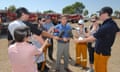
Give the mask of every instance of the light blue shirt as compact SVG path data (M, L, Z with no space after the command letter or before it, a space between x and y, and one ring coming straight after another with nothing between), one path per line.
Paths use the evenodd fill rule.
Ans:
M38 63L44 62L45 61L45 57L43 52L41 55L37 56L35 56L35 61ZM36 46L37 49L41 48L41 45L39 41L37 40L32 36L31 35L31 40L32 44Z
M47 24L43 24L43 26L47 31L52 27L54 26L52 22L48 24L46 23Z
M55 36L59 36L59 34L63 31L64 31L64 35L63 33L62 38L70 38L70 36L69 32L73 31L72 30L71 26L67 23L64 27L62 24L60 24L56 25L55 28L56 29L59 31L54 33ZM62 42L64 41L59 41Z

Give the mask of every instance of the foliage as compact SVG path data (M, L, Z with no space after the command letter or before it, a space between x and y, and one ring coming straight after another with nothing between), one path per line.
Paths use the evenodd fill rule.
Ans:
M10 5L8 8L9 11L14 12L16 11L16 9L15 5Z
M75 2L74 4L70 5L67 6L63 8L63 14L74 14L75 13L82 14L85 7L83 3L79 2Z
M42 13L55 13L55 11L51 10L47 10Z

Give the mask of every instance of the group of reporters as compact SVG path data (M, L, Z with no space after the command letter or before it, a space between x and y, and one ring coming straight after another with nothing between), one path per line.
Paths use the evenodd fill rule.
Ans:
M12 66L13 71L16 72L21 72L19 71L26 72L37 72L36 68L28 70L26 69L32 68L32 66L22 65L15 63L16 62L18 57L13 55L14 53L15 55L17 51L19 54L19 50L14 49L18 47L14 44L26 41L27 42L33 45L35 45L35 48L41 52L40 55L37 56L36 55L34 60L36 61L38 70L45 72L47 72L50 70L49 69L46 64L46 53L48 49L48 55L50 60L54 62L55 62L54 58L53 57L53 39L57 40L57 51L56 68L56 72L60 72L60 61L62 56L64 56L64 69L68 72L72 72L69 68L68 66L70 54L69 56L69 46L71 38L72 38L76 45L76 61L75 66L81 66L82 69L86 71L93 72L107 72L107 63L109 58L111 54L111 47L114 42L115 37L117 32L119 32L119 29L116 23L112 20L111 16L113 11L112 12L112 8L108 7L106 7L102 8L99 12L100 16L99 18L95 15L91 15L91 16L90 20L91 24L89 28L86 28L84 24L85 24L83 20L79 20L77 25L74 29L77 32L74 34L72 33L72 29L73 29L70 24L67 21L67 17L65 16L61 16L60 23L56 25L53 24L50 16L40 17L38 17L37 22L37 24L32 24L27 21L29 17L29 13L27 9L22 7L23 8L19 8L16 10L16 14L18 19L10 23L8 27L8 34L9 48L8 52L9 56ZM27 55L21 55L25 53L21 53L18 55L23 61L17 60L20 61L22 63L29 63L30 60L27 62L23 56L26 56L27 58ZM22 40L19 42L19 39L23 39L26 35L21 36L25 30L28 35L29 39L28 41L24 40ZM89 59L90 67L88 71L87 64L87 49L88 47ZM101 26L99 23L99 19L103 21L103 23ZM28 51L24 54L27 54L32 55ZM23 49L25 47L24 45ZM28 28L26 29L23 28ZM30 56L33 57L35 56ZM29 32L28 30L29 28Z

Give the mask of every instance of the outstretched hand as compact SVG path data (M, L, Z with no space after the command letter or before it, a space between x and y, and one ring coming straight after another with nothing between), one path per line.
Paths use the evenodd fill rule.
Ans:
M52 37L56 40L60 40L61 39L57 36Z
M68 42L70 40L67 38L63 38L64 43L65 42Z
M46 45L48 45L48 39L46 39L44 43Z
M73 41L76 43L79 43L80 40L79 40L76 38L75 37Z

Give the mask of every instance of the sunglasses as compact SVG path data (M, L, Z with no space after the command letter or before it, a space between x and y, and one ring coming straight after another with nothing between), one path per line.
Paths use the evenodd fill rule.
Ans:
M77 24L80 25L84 25L82 24Z
M100 16L106 12L102 12L98 14L100 15L98 16Z
M90 21L94 23L95 22L97 21Z
M42 20L42 22L45 22L47 20Z

